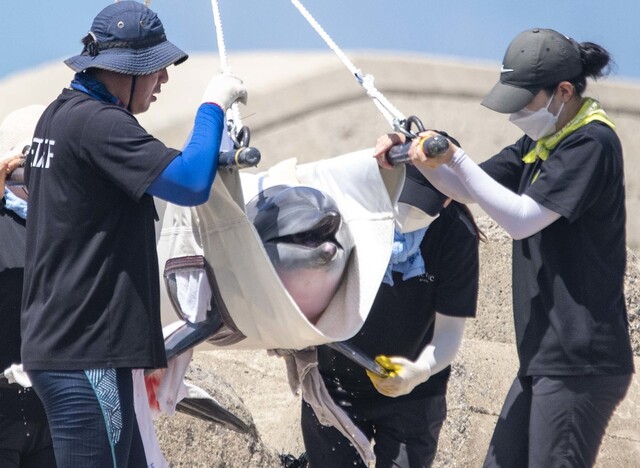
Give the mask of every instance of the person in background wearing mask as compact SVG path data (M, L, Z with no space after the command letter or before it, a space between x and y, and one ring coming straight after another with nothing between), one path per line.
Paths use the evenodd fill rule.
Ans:
M499 81L481 103L492 110L510 115L509 119L526 134L478 167L455 143L442 155L428 159L416 141L410 149L411 160L438 189L460 202L476 202L513 237L513 309L520 368L507 396L484 463L486 467L514 467L593 466L610 417L627 392L634 370L623 287L626 263L624 170L622 148L613 122L596 100L583 96L587 78L599 78L610 62L610 54L598 44L577 42L551 29L530 29L519 34L509 45L503 60ZM390 135L379 138L375 153L380 165L386 165L383 154L402 137Z
M390 263L371 310L360 332L347 343L373 358L390 373L383 378L363 369L329 346L318 346L317 351L319 372L331 398L345 412L368 441L374 441L376 466L414 468L431 466L435 456L440 431L446 416L446 394L451 364L460 346L466 318L475 316L478 290L478 242L480 234L468 209L459 203L453 203L440 193L413 166L407 166L405 181L397 206L396 231ZM301 423L307 457L312 468L324 467L347 468L366 466L353 444L337 428L321 424L315 407L303 400Z
M157 216L153 196L181 205L196 205L207 201L216 172L225 111L236 100L246 102L246 91L239 79L228 75L213 76L196 114L191 139L182 152L168 147L141 128L135 116L147 110L168 79L167 67L186 61L187 55L167 40L162 23L155 13L140 2L122 1L107 6L95 17L81 53L64 62L77 73L71 83L44 112L37 125L27 159L25 174L29 196L29 221L27 225L25 275L22 306L22 363L47 413L58 467L147 466L133 407L132 369L165 368L166 360L160 315L160 291L154 220Z
M0 328L0 372L20 364L20 311L23 283L26 229L27 203L24 190L16 185L7 187L6 179L24 163L24 151L28 150L36 124L45 106L31 105L8 114L0 125L0 191L3 195L0 204L0 236L2 243L0 250L0 313L2 324ZM0 466L8 468L55 468L56 464L47 418L42 403L31 388L26 388L15 382L10 383L0 373Z

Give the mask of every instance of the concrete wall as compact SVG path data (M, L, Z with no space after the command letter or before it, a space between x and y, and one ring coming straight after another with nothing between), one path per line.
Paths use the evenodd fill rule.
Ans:
M348 71L334 55L329 53L274 53L243 54L230 56L228 61L236 74L244 79L250 92L248 106L242 109L243 122L252 130L252 144L261 150L263 159L259 169L263 170L286 157L297 157L301 162L329 157L374 145L376 137L391 130L386 121ZM520 131L507 121L507 116L484 109L479 102L498 77L497 67L484 64L464 63L411 55L354 54L349 57L364 72L374 76L376 86L394 106L406 115L418 115L427 127L445 130L459 139L469 155L477 161L482 161L519 137ZM138 117L148 130L170 145L180 147L189 133L195 109L211 75L217 71L218 61L214 54L192 55L185 64L170 68L170 80L149 112ZM640 82L623 82L610 78L588 86L587 94L600 100L617 125L625 152L629 246L637 250L640 244L640 181ZM69 81L73 73L61 63L55 63L0 80L0 118L16 108L33 103L48 103Z
M263 166L267 167L275 161L294 156L302 160L323 158L374 145L377 136L390 131L387 122L341 63L333 63L321 71L315 70L297 82L270 89L265 93L254 93L244 115L253 132L253 144L260 148L265 158ZM375 76L378 88L404 115L418 115L427 127L446 130L460 140L468 153L479 162L516 140L522 133L507 121L507 116L490 111L479 104L483 96L493 85L497 77L496 69L413 57L356 56L354 60L362 70ZM607 81L589 85L588 94L600 100L617 124L625 154L629 245L636 249L640 247L640 219L634 215L640 211L640 85Z
M274 161L293 156L303 160L328 157L365 147L373 146L378 136L390 130L386 121L339 61L320 71L314 71L298 82L271 89L265 94L254 93L246 111L246 122L253 130L253 143L263 152L266 168ZM427 127L445 130L459 139L471 157L480 162L514 141L521 135L520 131L507 121L507 116L490 111L479 104L483 96L492 86L497 78L497 69L490 67L437 61L419 57L384 57L362 55L353 58L362 70L375 76L378 88L404 115L418 115ZM625 152L629 246L640 248L640 221L635 214L640 212L640 83L622 83L611 80L590 84L586 93L600 100L616 123Z

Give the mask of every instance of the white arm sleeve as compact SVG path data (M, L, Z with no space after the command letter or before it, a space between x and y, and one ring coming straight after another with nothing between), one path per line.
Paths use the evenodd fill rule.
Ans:
M431 182L434 187L447 196L461 203L468 204L475 203L475 199L471 196L454 171L446 165L441 165L434 169L423 169L416 166L425 177Z
M559 219L561 215L541 205L528 196L516 194L503 186L492 178L467 156L463 149L457 149L449 165L467 191L484 210L489 215L515 239L521 239L533 235Z
M436 312L433 339L425 348L418 359L419 363L426 363L429 367L431 376L441 371L451 364L459 349L462 340L466 318L449 316Z

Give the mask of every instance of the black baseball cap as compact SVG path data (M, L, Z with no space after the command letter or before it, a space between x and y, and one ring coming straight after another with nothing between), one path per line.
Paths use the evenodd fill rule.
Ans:
M553 30L536 28L522 32L511 42L505 54L501 68L499 81L480 103L486 107L501 113L513 113L520 110L530 103L538 92L545 87L554 85L566 80L571 80L579 76L583 71L580 51L578 43L572 39Z
M436 189L415 166L407 164L404 184L400 195L398 199L398 203L404 203L418 208L425 213L431 216L438 216L443 207L447 197Z

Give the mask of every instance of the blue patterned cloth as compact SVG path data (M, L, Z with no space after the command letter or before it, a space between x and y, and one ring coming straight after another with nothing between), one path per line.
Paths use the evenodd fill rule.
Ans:
M112 447L118 443L122 429L123 423L117 382L116 369L91 369L84 371L94 390L101 407L104 416L108 434Z
M75 74L74 78L70 85L71 88L85 93L97 100L100 101L114 104L121 107L124 107L124 103L118 98L110 93L107 89L104 84L85 72L80 72Z
M5 202L5 209L13 211L15 213L23 219L26 219L27 213L27 202L16 196L12 192L5 188L4 194Z
M392 271L403 273L403 281L426 273L426 267L420 251L420 246L428 227L403 234L394 229L394 239L390 261L384 276L382 282L392 286L394 285Z

